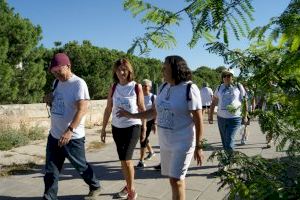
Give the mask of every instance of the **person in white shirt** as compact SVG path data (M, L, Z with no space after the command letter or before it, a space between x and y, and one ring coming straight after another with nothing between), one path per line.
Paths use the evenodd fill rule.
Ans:
M204 115L205 112L207 112L208 116L209 119L210 111L210 107L212 102L213 92L211 88L209 87L208 83L204 82L202 85L202 87L200 91L202 103L202 114Z
M140 159L136 167L139 168L144 168L146 165L144 161L145 160L149 160L154 156L156 155L150 144L149 139L150 134L152 129L154 134L156 133L156 122L155 117L149 117L148 119L147 117L146 130L145 135L141 134L140 143L141 146L140 151ZM154 103L156 98L156 94L151 93L152 85L152 81L148 80L149 79L145 79L142 81L142 85L144 97L144 102L146 109L147 110L151 109ZM146 149L147 147L148 152L148 154L145 158Z
M118 198L126 198L130 200L133 200L137 198L137 194L134 185L134 168L132 162L133 153L141 134L141 125L143 125L142 130L143 130L142 134L145 135L146 127L146 121L138 119L131 119L124 117L117 117L116 114L120 108L135 113L145 111L143 91L142 90L142 86L134 81L134 72L131 64L128 59L122 58L114 62L113 71L113 75L114 83L110 89L107 100L107 104L105 109L102 126L101 135L101 141L105 143L106 137L106 127L111 114L112 112L112 133L117 149L118 154L126 184L117 195Z
M43 199L50 200L56 200L57 198L59 174L63 166L65 158L67 158L88 185L90 192L84 199L92 199L97 197L101 193L101 188L98 180L89 163L87 163L85 155L85 131L84 129L85 117L88 107L88 101L90 98L87 85L85 81L71 72L71 63L68 56L63 53L58 53L52 58L49 70L56 78L54 91L45 97L45 101L51 108L51 127L47 141L46 154L45 174L44 179L45 189Z
M120 110L117 115L121 117L138 118L146 118L150 116L156 116L157 124L157 130L159 138L161 161L161 173L169 178L169 180L172 190L172 199L176 199L185 200L185 178L188 168L193 157L197 161L197 165L202 165L204 157L203 152L203 133L202 106L199 88L195 84L191 84L191 80L192 74L185 61L182 57L174 55L175 56L166 56L163 68L163 77L166 83L161 86L154 106L145 112L135 113L131 113L125 110ZM190 86L190 90L186 89Z
M242 117L242 102L246 94L244 89L242 85L238 83L239 84L233 84L233 72L229 70L224 70L221 74L222 79L223 83L215 90L212 103L210 109L209 123L212 124L213 122L213 112L216 105L218 105L217 118L219 130L223 147L226 152L230 153L234 150L235 146L234 140L237 132L241 125ZM246 119L243 120L246 122Z

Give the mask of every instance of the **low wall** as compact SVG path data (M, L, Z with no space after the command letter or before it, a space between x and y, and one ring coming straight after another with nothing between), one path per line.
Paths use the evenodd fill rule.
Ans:
M45 103L41 103L37 104L22 104L4 105L0 105L0 124L6 124L11 126L16 127L20 126L20 124L25 124L31 126L39 126L49 128L50 123L50 119L48 113L47 108ZM91 125L95 123L102 123L102 118L106 104L106 100L91 100L89 104L88 113L86 119L86 126Z

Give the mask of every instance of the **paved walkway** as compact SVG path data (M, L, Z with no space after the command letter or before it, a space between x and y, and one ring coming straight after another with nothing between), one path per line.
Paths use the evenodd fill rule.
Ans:
M18 163L24 163L31 161L38 163L37 168L22 174L5 177L0 178L0 200L7 200L18 199L23 200L32 200L41 199L43 191L43 168L45 148L45 141L40 141L28 146L18 148L5 152L0 152L0 166L13 162ZM122 175L114 144L111 137L108 138L109 142L99 149L92 148L100 144L95 141L99 141L99 132L100 126L93 129L87 129L87 140L86 144L89 149L87 152L87 159L92 164L97 175L101 181L103 188L103 192L98 199L114 199L114 194L120 190L124 184ZM219 183L219 179L212 176L211 173L217 171L217 162L212 163L206 161L202 167L197 167L194 160L189 169L186 180L186 194L187 200L215 200L222 199L227 195L225 190L218 191ZM160 175L160 172L153 170L152 167L159 163L159 149L156 135L152 135L150 140L157 155L151 160L146 162L147 167L143 170L136 170L136 176L135 183L139 200L161 199L166 200L171 199L171 190L168 180ZM59 187L59 199L64 200L70 200L83 199L83 196L88 193L88 188L71 165L66 161L60 178ZM261 133L257 122L255 120L249 128L251 134L248 143L243 146L237 145L237 150L244 152L251 156L253 155L260 154L264 157L273 158L281 154L275 151L273 147L269 149L265 149L265 137ZM210 125L205 120L205 136L208 140L209 145L216 149L221 147L220 139L216 124ZM135 165L138 163L139 151L137 147L133 157ZM206 159L213 152L211 151L205 151ZM236 135L236 144L240 143L240 135Z

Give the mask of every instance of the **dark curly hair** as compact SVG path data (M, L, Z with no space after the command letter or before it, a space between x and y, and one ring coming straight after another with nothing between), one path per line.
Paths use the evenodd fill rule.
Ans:
M134 73L133 68L130 62L127 58L121 58L116 61L115 62L113 68L113 79L115 83L119 83L119 80L116 74L117 71L119 67L123 65L123 66L127 66L126 67L129 72L127 79L129 82L133 80L134 78Z
M167 56L165 59L165 64L169 64L171 66L172 72L172 77L175 81L175 83L176 85L183 81L188 81L192 80L192 73L190 69L188 67L186 62L182 57L175 55L170 55L172 56Z

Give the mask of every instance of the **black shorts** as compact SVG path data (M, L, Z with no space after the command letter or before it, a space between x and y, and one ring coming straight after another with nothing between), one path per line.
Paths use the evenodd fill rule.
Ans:
M153 123L154 125L155 120L153 119L154 120L147 121L146 128L146 136L144 141L142 143L140 139L140 142L141 148L145 148L148 143L149 143L149 138L148 140L151 131L152 129Z
M250 125L250 118L251 117L247 116L247 120L246 124L243 117L242 120L241 124L244 125Z
M119 128L112 126L112 132L113 138L115 142L117 148L117 152L119 157L119 160L131 160L132 158L133 152L140 137L141 129L141 125L135 125L125 128Z
M202 109L209 109L210 107L210 105L206 105L208 106L202 106Z

